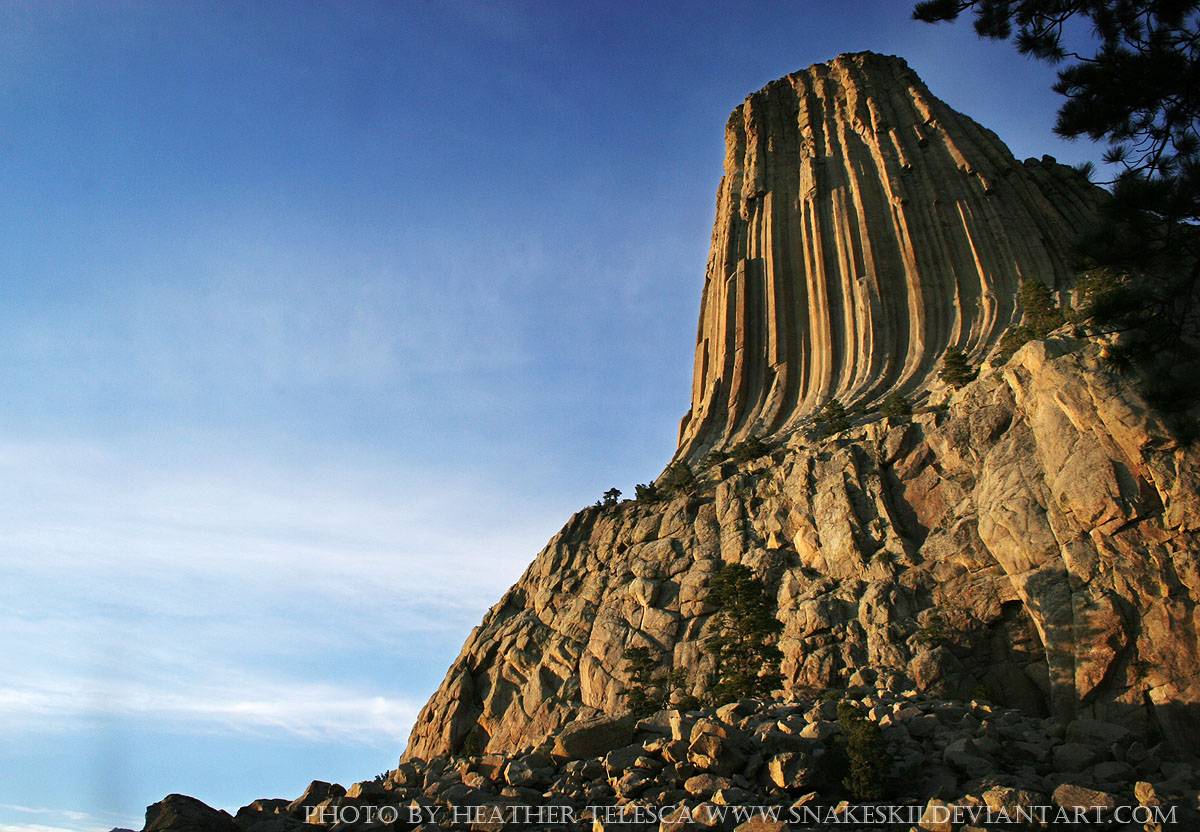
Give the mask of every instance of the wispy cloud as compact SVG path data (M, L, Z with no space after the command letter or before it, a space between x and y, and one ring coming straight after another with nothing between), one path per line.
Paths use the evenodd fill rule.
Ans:
M302 476L285 465L243 464L234 470L214 471L196 461L155 469L133 455L94 444L60 446L27 444L0 445L0 473L10 485L0 507L9 542L0 551L7 584L0 591L0 635L9 657L0 671L0 725L6 731L74 729L100 718L132 718L140 724L168 724L175 730L254 732L402 745L430 682L427 676L414 683L395 668L432 657L442 667L469 628L522 569L546 535L493 492L483 497L485 485L460 476L435 489L424 479L333 466Z
M268 736L288 735L309 740L348 742L376 747L397 748L405 741L420 704L407 699L374 695L338 685L279 679L276 675L242 679L231 687L188 677L174 679L134 680L115 685L111 680L98 686L96 680L82 677L27 681L0 690L0 724L6 733L16 733L38 723L41 732L50 727L80 729L96 720L133 719L142 727L179 732L232 732Z
M56 826L41 824L0 824L0 832L98 832L112 828L105 824L89 824L74 826Z
M483 590L494 596L496 581L514 576L514 562L529 560L542 520L514 516L509 510L511 500L494 484L463 473L415 470L384 472L307 454L309 458L256 460L237 455L208 461L202 448L183 452L172 448L173 460L143 459L159 452L97 443L0 443L0 472L9 486L0 506L8 544L0 553L0 563L19 571L39 572L68 567L88 573L151 575L163 567L177 574L206 574L235 589L240 583L264 581L282 590L344 588L346 592L370 597L389 578L403 577L411 596L435 596L449 584L459 593ZM352 580L375 576L374 586L355 585Z
M209 233L202 254L193 257L189 249L200 241L172 241L142 256L159 262L125 266L134 273L98 299L65 299L59 307L11 318L2 351L18 370L23 367L69 379L89 391L102 384L133 397L159 398L252 390L258 398L277 390L311 391L333 386L372 390L403 384L415 376L436 377L511 367L523 360L518 306L522 298L499 290L507 287L493 271L488 277L440 265L435 271L427 251L405 259L403 250L377 262L321 249L312 250L302 241L247 240L227 228ZM159 270L172 270L170 281L162 281ZM466 257L464 252L453 252L453 261ZM495 252L477 251L484 258Z
M127 828L140 828L142 822L140 818L114 813L97 814L70 810L39 807L30 807L17 804L0 804L0 809L13 816L19 817L23 815L32 816L48 821L48 823L0 823L0 832L105 832L117 825Z

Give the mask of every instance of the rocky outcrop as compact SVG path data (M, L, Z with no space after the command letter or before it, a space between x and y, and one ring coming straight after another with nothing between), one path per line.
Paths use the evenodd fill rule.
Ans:
M1050 160L1018 162L996 136L935 98L901 59L864 53L843 56L774 81L739 105L727 123L725 171L719 190L697 339L691 408L680 426L679 456L694 459L748 435L786 434L831 396L846 404L876 401L894 389L908 394L926 387L946 347L961 347L978 361L1017 315L1015 297L1020 279L1035 279L1060 290L1071 283L1066 254L1079 226L1091 216L1102 193L1074 171Z
M242 832L228 813L214 809L192 797L179 794L172 794L147 808L144 832Z
M877 419L814 444L796 434L760 459L701 470L696 488L667 502L587 508L574 516L474 631L414 727L407 755L426 758L464 749L508 751L535 744L570 721L623 710L624 654L634 646L647 646L687 672L692 693L702 694L712 679L703 641L712 609L706 598L709 580L726 563L744 563L766 578L776 596L786 690L845 688L872 668L881 688L962 697L980 693L1029 713L1110 721L1144 735L1185 743L1199 741L1200 663L1196 606L1200 596L1200 452L1178 446L1122 379L1102 370L1099 344L1063 338L1029 343L1006 364L953 394L946 407L904 419Z
M830 395L862 407L892 390L947 393L933 377L947 345L983 356L1015 317L1019 280L1033 277L1061 290L1069 283L1065 251L1101 198L1078 174L1049 161L1018 164L994 135L937 101L900 59L864 54L841 57L770 84L734 112L727 129L727 158L702 306L692 410L683 422L677 459L689 462L699 481L668 500L592 507L575 515L474 631L414 727L406 755L422 759L468 749L511 753L583 719L588 731L617 731L586 720L623 711L628 650L643 646L685 675L690 694L703 696L715 672L704 644L712 614L708 583L726 563L744 563L765 579L776 599L786 692L860 684L868 669L881 688L958 698L980 693L1034 715L1101 720L1180 743L1200 741L1200 557L1200 452L1180 446L1137 396L1133 385L1102 370L1101 344L1061 337L1026 345L1010 362L912 418L866 420L837 436L814 442L803 429L810 411ZM752 434L768 441L762 459L719 463L700 453Z

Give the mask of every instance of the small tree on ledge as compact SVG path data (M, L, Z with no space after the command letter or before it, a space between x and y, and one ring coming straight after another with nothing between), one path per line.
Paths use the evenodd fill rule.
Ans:
M815 417L813 432L814 438L821 439L849 428L849 421L846 409L837 399L829 399Z
M943 354L942 367L939 376L942 380L956 388L960 388L977 377L978 371L971 367L963 350L956 347L950 347Z
M1011 327L1004 333L993 361L997 363L1006 363L1018 349L1030 340L1044 338L1064 323L1066 319L1053 294L1045 284L1034 280L1021 280L1018 295L1025 322L1017 326Z
M893 391L884 402L881 408L881 413L886 417L902 417L912 415L912 405L904 396L897 391Z
M635 487L635 499L640 503L653 503L658 501L663 497L655 484L652 482L647 484L637 484Z
M731 448L727 456L735 462L744 463L766 455L770 449L759 437L752 435Z
M689 466L683 460L672 463L666 470L661 481L662 489L669 495L673 495L681 491L689 489L695 485L695 477Z

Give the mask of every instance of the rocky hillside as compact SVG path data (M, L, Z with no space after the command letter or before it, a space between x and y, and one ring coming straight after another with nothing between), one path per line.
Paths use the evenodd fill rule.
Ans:
M726 128L726 151L698 329L691 408L680 426L679 456L697 460L716 447L754 435L786 434L829 397L858 402L876 401L895 389L907 393L925 389L946 347L960 347L980 361L1018 314L1015 299L1020 279L1033 279L1060 290L1071 283L1067 252L1079 226L1088 221L1104 194L1072 169L1047 159L1018 162L994 134L938 100L900 58L865 53L842 56L772 82L733 111Z
M745 563L767 579L777 601L786 688L839 689L859 682L870 667L882 688L956 697L980 695L1035 715L1107 720L1143 734L1187 744L1198 741L1200 677L1196 608L1200 587L1200 452L1180 447L1124 380L1102 370L1099 344L1059 337L1026 345L1008 363L949 396L946 406L905 418L879 418L815 443L797 433L758 459L701 469L699 485L667 502L587 508L574 516L473 632L414 728L406 755L427 758L467 749L507 752L537 743L569 722L622 709L624 656L631 647L647 646L686 672L693 693L703 693L712 678L702 639L712 610L706 599L709 580L724 563Z

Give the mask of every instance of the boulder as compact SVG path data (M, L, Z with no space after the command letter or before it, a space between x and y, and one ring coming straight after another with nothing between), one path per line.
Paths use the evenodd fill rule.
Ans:
M1092 809L1100 807L1106 810L1111 810L1117 807L1116 797L1108 793L1064 782L1055 789L1052 798L1054 804L1066 808L1074 808L1078 807Z
M1103 756L1103 752L1091 744L1068 742L1054 747L1052 754L1053 762L1057 771L1070 773L1081 772L1093 765Z
M629 745L633 742L635 721L632 715L605 715L565 725L555 738L554 755L561 757L574 759L601 756L616 748Z
M288 804L285 811L304 820L308 809L315 807L322 802L330 798L342 797L346 794L346 790L338 784L313 780L300 797Z
M232 817L225 811L215 809L192 797L179 794L172 794L147 808L144 832L240 832Z
M806 754L798 752L784 752L772 756L767 762L767 772L771 782L780 788L791 791L799 790L815 781L815 769L812 764L811 758Z
M709 798L715 791L732 788L733 784L729 778L717 776L709 773L702 773L689 778L684 782L683 787L689 794Z

